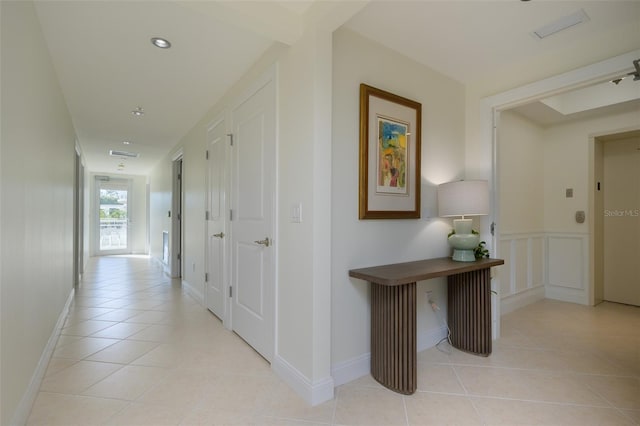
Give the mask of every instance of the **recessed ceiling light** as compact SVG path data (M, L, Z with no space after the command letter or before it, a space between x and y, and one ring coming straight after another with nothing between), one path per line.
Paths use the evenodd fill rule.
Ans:
M151 38L151 43L155 46L162 49L167 49L171 47L171 43L166 39L158 37L155 37Z
M138 106L137 108L132 111L131 110L132 115L137 116L135 117L140 117L144 115L145 113L142 107Z
M125 140L123 142L124 145L131 145L132 143L131 141Z

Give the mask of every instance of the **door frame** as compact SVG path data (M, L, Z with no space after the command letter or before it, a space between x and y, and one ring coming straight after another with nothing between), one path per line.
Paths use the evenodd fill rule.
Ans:
M183 187L182 183L184 173L183 154L182 148L176 152L172 158L172 197L170 215L171 221L170 244L170 274L171 278L181 278L183 269L183 222L182 218L183 214L182 210L183 204Z
M491 212L488 223L496 223L495 232L491 239L492 249L496 256L500 258L499 247L500 228L499 215L499 201L497 147L496 131L502 111L550 96L590 85L597 82L604 81L634 70L632 63L640 54L640 49L548 78L481 99L480 106L480 143L486 152L491 152ZM593 215L594 211L592 191L593 181L592 176L593 164L590 164L590 185L589 208L587 214L589 218L589 266L588 289L590 303L593 304L594 294L594 287L593 283L594 247L593 237L594 233ZM492 303L493 319L493 339L500 337L500 283L493 280L491 289L497 292L498 296Z
M132 253L130 237L131 239L131 217L132 211L131 206L133 205L132 200L132 179L125 177L117 177L106 175L95 175L93 181L95 192L94 197L94 203L95 207L94 212L94 221L95 219L94 232L95 236L94 241L94 254L98 256L119 255ZM105 250L100 250L100 219L99 215L100 205L100 182L126 182L127 190L127 245L125 249Z
M76 287L80 285L84 267L84 176L84 166L82 160L82 155L76 140L74 168L74 221L73 268L73 285Z
M597 190L596 185L604 179L604 147L607 143L614 142L605 140L606 137L622 133L635 132L640 131L640 125L622 128L606 130L590 136L589 141L589 152L590 206L593 212L604 211L604 193L606 190L606 181L601 192ZM604 240L606 237L604 223L604 214L600 215L592 215L593 219L590 223L590 232L593 237L591 265L592 277L591 281L592 285L590 304L593 306L606 301L604 296L606 283L604 279L605 273L604 250Z

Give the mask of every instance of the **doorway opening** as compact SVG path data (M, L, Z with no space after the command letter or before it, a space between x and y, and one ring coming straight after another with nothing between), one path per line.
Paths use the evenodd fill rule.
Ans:
M130 223L129 210L131 190L130 180L124 179L114 179L102 176L96 176L96 185L98 224L98 230L97 234L98 238L97 251L99 255L122 254L130 253Z
M640 306L640 288L636 283L640 282L640 266L637 262L637 255L640 251L640 129L596 137L593 146L595 194L594 192L594 286L595 304L606 301Z
M498 167L496 138L499 119L502 111L527 104L540 99L614 78L630 71L632 62L637 58L638 50L578 69L482 99L481 104L481 135L483 147L493 154L486 159L491 163L491 178L493 190L492 215L489 222L496 231L491 241L492 248L498 257L504 257L500 250L501 240L500 199L499 194L498 177L500 172ZM583 268L570 270L572 279L575 274L580 285L579 289L567 289L572 295L579 292L581 303L593 304L594 289L593 280L593 246L592 229L586 232L581 241L576 240L567 242L578 254L574 256L578 261L584 259ZM504 302L500 291L514 274L495 277L492 286L500 295L492 306L494 339L500 337L500 318ZM557 251L563 248L564 241L554 241L553 248ZM544 277L544 290L546 294L548 277ZM588 208L587 217L589 221L593 210ZM566 197L570 197L570 190ZM565 268L559 272L565 272Z
M76 148L74 167L74 221L73 276L73 285L77 287L80 283L84 269L84 168L81 156Z
M183 245L182 240L182 217L183 195L182 183L183 163L182 153L180 152L174 159L172 165L172 209L170 213L171 223L170 246L171 244L170 274L172 278L178 278L182 276L182 249Z

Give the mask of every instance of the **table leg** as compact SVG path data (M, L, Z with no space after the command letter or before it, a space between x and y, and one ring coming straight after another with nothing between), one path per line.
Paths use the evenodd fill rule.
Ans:
M454 347L463 351L482 356L489 356L492 350L490 269L484 269L448 276L448 324L451 331L451 342Z
M416 362L416 282L395 286L388 286L371 283L371 373L374 379L387 388L403 394L414 394L417 385Z

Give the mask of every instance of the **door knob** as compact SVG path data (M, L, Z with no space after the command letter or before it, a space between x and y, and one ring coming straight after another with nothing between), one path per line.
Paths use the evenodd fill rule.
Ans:
M225 234L222 232L215 234L212 235L215 237L220 238L224 238Z
M266 236L264 240L258 240L254 241L255 243L269 247L271 242L270 243L270 239L267 237Z

